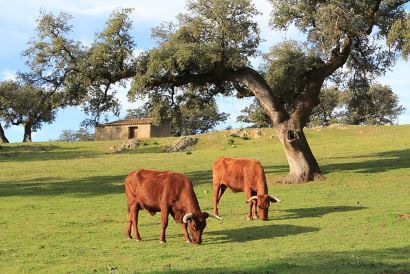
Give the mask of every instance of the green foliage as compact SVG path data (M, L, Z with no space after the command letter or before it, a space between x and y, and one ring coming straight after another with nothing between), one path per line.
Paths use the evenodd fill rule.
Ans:
M59 137L57 141L62 142L74 142L89 141L93 141L94 139L94 134L92 134L85 128L80 128L80 129L76 131L74 130L63 130Z
M314 108L310 117L310 121L309 126L328 126L333 123L338 122L337 118L337 114L335 113L335 109L339 106L341 106L341 98L340 91L335 87L328 88L323 88L320 94L320 104Z
M144 93L146 83L152 79L164 77L174 77L190 73L206 73L214 70L237 69L249 64L249 57L255 56L260 40L258 27L253 17L259 13L249 0L200 0L196 1L188 1L187 12L178 16L176 24L163 24L152 32L154 36L160 43L158 47L147 52L139 58L137 71L130 96ZM220 86L218 92L225 92ZM163 89L169 88L164 85Z
M254 100L250 105L241 110L242 115L237 116L237 121L240 122L247 123L251 124L250 127L262 128L263 127L270 127L273 125L272 124L269 117L263 110L257 100Z
M54 103L55 96L42 89L26 83L26 84L10 80L6 81L0 82L0 95L2 107L0 113L0 117L6 122L6 126L13 125L27 125L34 131L40 129L43 123L49 123L53 122L56 116L56 106L59 103Z
M133 51L136 46L130 34L132 24L129 17L133 9L119 9L114 11L106 22L105 28L99 33L97 33L95 38L89 49L87 49L87 58L85 58L82 73L84 77L81 84L86 90L86 95L82 103L85 113L90 115L93 118L83 121L84 126L92 126L99 122L103 113L111 112L118 116L120 107L115 90L117 85L121 85L125 87L126 83L125 79L131 77L135 72Z
M84 112L91 117L82 122L84 126L94 125L100 121L102 115L109 112L119 115L119 104L114 91L118 85L125 85L124 79L132 77L135 72L133 52L135 45L129 33L132 25L129 16L132 9L119 9L114 11L106 23L104 30L97 34L94 40L89 47L83 45L69 38L72 31L72 27L69 22L72 18L68 13L56 14L41 12L39 18L35 36L29 41L29 47L23 54L27 59L28 71L20 75L26 81L35 83L60 96L59 106L64 107L68 105L82 105Z
M305 91L306 80L307 72L311 70L315 65L315 58L306 53L306 48L291 39L280 43L272 47L270 51L264 55L264 63L262 67L266 81L272 89L276 96L278 96L284 108L291 112L294 107L294 101L297 97L299 95Z
M410 53L410 16L408 13L405 18L405 16L403 16L394 22L391 27L388 34L388 39L387 41L388 45L394 48L400 49L402 53L402 57L406 60L407 60L407 58Z
M395 53L400 52L405 56L409 54L408 47L409 20L404 8L404 4L409 1L394 0L382 1L377 0L359 1L352 1L336 0L332 1L288 0L270 0L273 5L273 10L271 23L274 28L286 29L293 24L301 31L305 33L308 41L318 57L328 60L340 49L341 41L348 37L354 41L350 48L350 57L348 61L348 66L358 69L364 69L371 73L379 74L392 65L396 57ZM390 49L385 48L379 45L386 42Z
M404 273L410 269L409 255L409 220L400 219L400 214L408 213L409 208L410 142L410 126L362 127L349 126L344 129L305 130L312 141L312 148L326 173L327 182L295 185L273 184L275 180L287 172L286 159L279 143L264 138L241 142L235 149L219 150L229 139L226 132L217 132L203 135L191 155L153 151L146 147L120 154L106 154L106 149L120 141L62 143L10 144L2 145L0 152L0 257L1 273L106 273L115 270L121 273L267 273L324 273ZM191 179L202 210L212 211L212 163L221 155L232 157L248 157L260 160L265 169L270 193L282 199L282 203L270 205L268 221L247 221L245 195L227 190L219 203L223 221L208 219L201 247L184 243L181 228L170 216L165 246L159 243L161 216L141 211L139 224L142 242L125 241L126 206L124 192L124 179L130 171L139 168L173 170L187 174ZM176 138L161 138L161 144L171 143ZM266 137L274 134L274 129L266 129ZM140 149L147 149L142 156Z
M390 87L379 84L375 84L370 86L367 85L352 87L344 92L343 98L343 102L345 105L345 110L343 114L343 121L348 124L361 125L359 124L374 125L393 124L400 114L404 112L404 107L399 104L398 96L394 93Z
M235 142L235 140L231 138L230 140L229 138L227 143L230 145L233 145Z

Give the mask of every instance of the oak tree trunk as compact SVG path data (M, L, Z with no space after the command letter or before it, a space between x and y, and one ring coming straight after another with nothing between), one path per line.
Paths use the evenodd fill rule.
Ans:
M9 140L6 138L3 127L2 127L0 123L0 143L9 143Z
M278 137L284 149L290 169L288 174L280 180L283 183L302 183L314 180L322 180L326 178L322 175L318 164L310 148L302 128L296 128L287 122L282 123L276 128Z
M30 123L26 123L24 126L24 135L23 142L32 142L32 137L31 139L32 131L32 124Z

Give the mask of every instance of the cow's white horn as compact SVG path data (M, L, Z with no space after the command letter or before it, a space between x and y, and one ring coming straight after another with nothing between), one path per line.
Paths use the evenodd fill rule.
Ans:
M282 201L278 198L274 196L269 195L270 198L276 200L277 203L278 201L278 203Z
M188 220L192 218L193 214L194 213L188 213L184 215L183 220L184 223L187 223Z
M246 202L247 203L251 202L252 200L256 200L257 198L257 196L253 196L249 198Z
M215 214L207 212L209 216L215 218L219 220L221 220L223 219L219 216Z

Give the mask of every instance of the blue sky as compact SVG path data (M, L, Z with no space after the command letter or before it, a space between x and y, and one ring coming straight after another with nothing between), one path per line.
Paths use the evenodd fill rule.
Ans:
M74 27L73 37L85 43L92 41L95 33L99 31L104 27L104 23L113 9L120 7L134 7L132 18L134 24L132 34L136 42L138 50L144 50L154 46L154 42L151 38L151 28L157 26L160 22L173 20L177 14L184 10L185 0L135 0L131 1L99 0L71 0L67 1L55 0L0 0L0 35L1 39L0 48L0 80L12 79L16 72L24 70L24 60L21 56L21 52L26 48L28 40L33 36L40 9L56 12L63 11L71 13L74 17L72 23ZM391 86L394 92L399 96L401 104L405 106L407 110L399 119L400 124L410 124L410 79L409 75L410 64L401 60L378 82ZM45 141L57 139L63 129L77 130L84 116L80 108L73 107L59 111L57 118L51 125L44 125L42 129L37 132L33 133L33 141ZM261 37L265 39L260 48L262 52L267 50L271 45L286 38L295 38L299 35L295 30L290 30L285 33L274 32L269 28L268 23L271 7L267 0L255 0L255 4L262 13L257 19L261 28ZM252 99L246 99L224 98L220 97L217 101L221 110L232 115L226 123L220 125L219 128L224 128L229 125L240 128L241 124L236 122L236 116L240 114L240 110L250 103ZM7 136L11 142L20 142L23 137L23 127L12 127L5 130ZM121 116L125 114L126 109L138 106L142 102L130 103L126 100L126 89L118 89L118 95L122 104Z

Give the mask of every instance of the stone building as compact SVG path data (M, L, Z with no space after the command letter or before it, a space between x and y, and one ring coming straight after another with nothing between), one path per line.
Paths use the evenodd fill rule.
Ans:
M133 119L121 120L115 121L97 126L95 130L95 141L114 140L122 140L146 138L157 137L164 137L171 136L171 128L169 122L164 122L157 126L153 125L153 119L147 118L143 118L139 119Z

